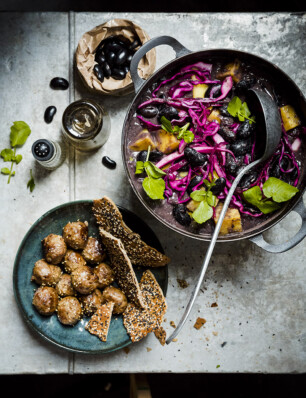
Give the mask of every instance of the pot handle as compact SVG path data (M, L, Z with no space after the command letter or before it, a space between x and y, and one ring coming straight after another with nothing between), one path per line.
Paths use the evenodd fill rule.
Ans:
M301 199L293 210L297 212L301 216L302 220L302 224L300 229L295 236L294 236L287 242L276 245L271 244L265 241L262 234L256 236L248 239L258 246L270 253L281 253L287 251L295 246L305 238L306 234L306 210L305 206L303 202L303 196Z
M144 83L146 81L138 76L138 65L142 57L149 51L155 47L162 45L168 45L172 47L176 54L176 58L191 53L191 51L186 48L179 42L174 38L170 36L158 36L151 39L142 45L139 50L135 53L133 57L130 65L130 69L132 80L134 84L136 94Z

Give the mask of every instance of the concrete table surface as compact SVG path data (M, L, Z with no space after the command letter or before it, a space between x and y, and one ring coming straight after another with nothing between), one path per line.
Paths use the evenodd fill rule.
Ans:
M202 289L187 323L175 343L162 347L153 335L130 347L129 353L123 350L107 355L91 356L68 353L44 341L27 327L19 312L13 296L12 274L15 255L23 237L33 223L44 213L55 206L73 200L98 198L106 194L117 203L137 213L149 224L159 237L166 252L172 259L169 269L168 308L164 325L168 335L173 331L169 321L178 322L187 302L208 244L186 238L164 227L145 210L133 193L126 178L121 161L120 142L124 116L133 96L99 98L110 113L112 126L110 139L102 149L91 155L80 155L70 148L65 163L53 172L46 172L35 164L30 151L33 141L41 137L59 139L61 115L67 105L75 99L89 95L73 68L73 55L79 39L85 31L115 17L131 19L143 27L151 37L163 34L175 36L185 46L191 50L214 48L233 48L251 52L277 64L306 92L305 50L306 15L285 13L188 14L38 13L1 13L0 20L1 55L0 61L1 131L1 149L9 146L10 125L16 120L24 120L30 125L32 132L27 142L19 151L24 159L16 168L16 174L8 185L5 175L0 178L1 199L0 214L1 219L0 312L0 374L35 373L162 372L228 372L301 373L306 371L305 258L306 240L284 254L268 254L248 241L217 244ZM302 221L293 211L288 217L266 233L266 238L273 242L285 241L297 231ZM51 91L49 82L53 76L64 76L71 82L69 91ZM175 55L165 45L157 49L157 69ZM49 126L43 120L45 107L56 104L57 113ZM109 170L100 164L103 155L110 155L117 163L117 169ZM37 187L31 194L26 187L32 167ZM203 328L196 330L193 325L198 315L208 320ZM190 285L182 290L176 279L185 279ZM217 307L210 306L216 301Z

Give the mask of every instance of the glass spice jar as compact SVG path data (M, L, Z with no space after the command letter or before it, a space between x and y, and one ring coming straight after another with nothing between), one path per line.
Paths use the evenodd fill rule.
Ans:
M53 170L60 166L64 161L66 157L66 150L63 144L58 142L45 139L39 139L33 143L32 148L32 153L34 157L41 166L49 170Z
M80 151L90 151L95 150L103 146L109 137L111 125L109 116L106 110L99 104L91 99L81 99L70 104L65 110L62 117L62 132L67 141Z

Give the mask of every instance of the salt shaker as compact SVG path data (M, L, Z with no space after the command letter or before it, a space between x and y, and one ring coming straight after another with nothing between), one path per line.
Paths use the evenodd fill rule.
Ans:
M49 170L53 170L60 166L64 162L66 155L66 151L64 145L58 142L45 139L39 139L33 143L32 148L32 153L34 157L41 166Z

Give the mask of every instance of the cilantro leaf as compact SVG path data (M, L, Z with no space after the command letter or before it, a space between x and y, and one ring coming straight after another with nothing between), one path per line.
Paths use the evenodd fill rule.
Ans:
M31 132L31 130L27 123L26 123L22 121L15 121L11 127L10 139L11 145L12 147L21 146L25 143L27 139Z
M278 203L288 201L300 190L295 187L281 180L274 177L270 177L263 185L263 191L264 195L268 198L272 198L274 201Z
M177 135L178 140L179 139L183 139L187 143L191 143L194 139L194 135L192 131L188 130L187 130L190 124L191 123L187 123L183 126L182 127L176 126L173 127L170 121L163 116L161 118L161 128L169 133Z
M206 194L207 194L205 190L203 189L201 190L196 190L192 192L191 192L190 196L193 200L198 201L202 201L206 199Z
M158 199L164 199L165 181L161 178L152 178L151 176L147 176L143 181L142 185L146 193L150 198L155 200Z
M203 200L197 208L192 214L192 218L199 224L201 224L207 221L212 218L213 214L213 210L211 206L206 202L208 201Z
M251 113L246 102L242 102L239 97L235 96L234 96L230 102L228 103L227 110L233 117L238 117L239 121L243 122L246 118L247 119L251 122L255 123L255 119L254 117L250 117Z
M251 204L258 208L262 213L267 214L279 209L280 208L280 204L273 202L275 201L267 200L263 199L262 191L261 190L259 186L255 186L243 192L243 196L246 201Z

